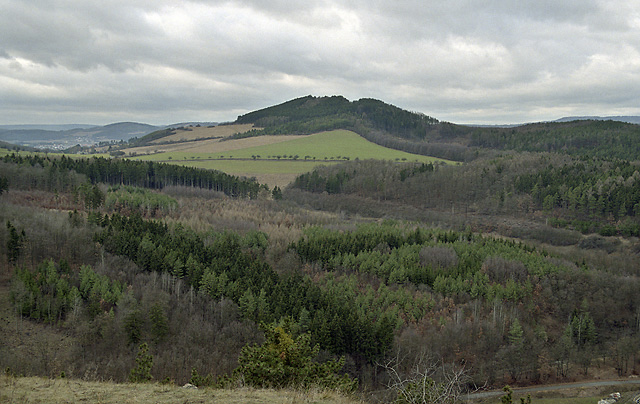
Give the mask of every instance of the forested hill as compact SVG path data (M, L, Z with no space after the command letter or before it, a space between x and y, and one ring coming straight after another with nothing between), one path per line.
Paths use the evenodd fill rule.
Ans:
M640 159L640 150L637 146L640 139L640 125L610 120L577 120L569 122L554 122L530 124L514 128L479 128L471 133L468 144L469 146L487 149L509 150L533 152L554 152L582 157L615 158L634 161Z
M239 116L235 123L240 124L251 123L260 128L237 136L241 137L274 134L310 134L325 130L342 129L352 130L371 141L380 145L413 153L463 161L469 161L492 152L509 150L539 152L548 151L582 157L616 158L630 160L640 160L640 151L636 146L640 136L640 125L608 120L579 120L568 122L550 122L530 124L509 128L463 126L441 121L424 114L407 111L381 101L367 98L351 102L342 96L320 97L306 96Z
M342 96L320 97L306 96L274 106L249 113L238 117L236 123L251 123L264 128L269 132L278 133L288 132L307 133L316 132L317 128L326 129L340 129L346 127L356 127L383 130L401 137L425 139L426 135L439 120L422 114L407 111L374 99L362 99L351 102Z
M244 137L264 135L308 134L337 129L346 129L354 131L370 141L383 146L416 154L426 155L453 160L466 161L473 159L475 155L471 149L457 141L469 135L471 128L438 121L434 118L421 113L408 111L375 99L365 98L355 101L350 101L341 96L321 97L306 96L240 116L234 123L239 124L251 123L257 127L264 128L250 131L234 137Z

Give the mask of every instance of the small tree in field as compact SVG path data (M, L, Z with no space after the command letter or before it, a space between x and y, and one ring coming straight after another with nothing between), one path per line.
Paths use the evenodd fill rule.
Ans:
M152 355L148 351L148 346L146 342L140 345L138 353L136 359L136 366L131 370L129 378L131 382L136 383L140 383L147 382L152 380L151 369L153 365L153 359Z

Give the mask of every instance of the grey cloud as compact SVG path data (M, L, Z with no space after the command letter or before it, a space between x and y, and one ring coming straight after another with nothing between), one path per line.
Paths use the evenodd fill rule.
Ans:
M372 97L435 116L467 122L474 119L516 121L540 114L592 108L584 113L599 114L637 108L640 59L640 15L627 1L530 1L497 0L483 4L472 0L431 1L331 0L306 2L242 0L238 1L168 1L116 0L108 2L72 0L64 4L41 0L23 2L0 0L0 97L13 107L0 106L0 121L30 118L15 111L48 110L64 111L74 119L82 113L109 121L108 116L167 117L211 113L202 120L219 120L225 113L230 120L240 113L306 94L324 95L341 94L349 98Z

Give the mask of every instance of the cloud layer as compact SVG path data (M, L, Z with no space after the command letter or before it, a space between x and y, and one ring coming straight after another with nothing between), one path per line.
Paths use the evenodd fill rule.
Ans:
M640 6L627 0L542 0L477 2L468 0L428 1L407 0L395 2L365 0L295 2L283 0L208 1L128 0L95 1L75 0L0 1L0 124L33 123L103 123L132 120L158 124L190 120L227 121L242 113L305 95L343 95L352 100L368 96L445 120L462 123L510 123L553 119L568 115L640 115Z

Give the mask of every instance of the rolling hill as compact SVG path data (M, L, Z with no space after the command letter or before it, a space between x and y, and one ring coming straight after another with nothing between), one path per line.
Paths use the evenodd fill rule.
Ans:
M88 146L103 142L119 141L122 140L126 141L134 137L143 136L160 128L142 123L124 122L102 126L80 127L68 128L69 125L61 126L61 130L46 129L39 128L20 128L10 127L6 129L0 128L0 140L13 144L43 148L49 148L61 150L74 146L78 144Z
M576 119L559 122L547 122L528 124L511 127L474 127L442 122L423 114L407 111L378 100L366 99L351 102L342 97L317 97L307 96L240 116L235 123L251 123L264 129L248 132L242 136L254 136L268 134L306 134L335 129L348 129L379 145L412 153L460 161L469 161L503 151L556 152L576 156L592 156L640 160L640 150L636 147L640 134L640 126L620 120Z

